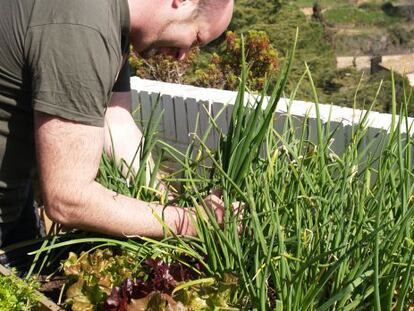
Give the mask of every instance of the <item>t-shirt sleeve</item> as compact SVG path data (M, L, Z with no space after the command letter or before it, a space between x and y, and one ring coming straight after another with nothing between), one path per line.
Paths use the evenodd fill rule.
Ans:
M29 30L26 41L27 60L32 79L31 84L34 110L42 112L85 124L102 127L104 123L104 115L120 62L120 57L102 35L94 29L79 25L65 24L53 24L51 25L33 27Z
M119 74L116 82L112 90L114 92L127 92L131 90L130 83L130 65L128 61L129 60L126 60Z

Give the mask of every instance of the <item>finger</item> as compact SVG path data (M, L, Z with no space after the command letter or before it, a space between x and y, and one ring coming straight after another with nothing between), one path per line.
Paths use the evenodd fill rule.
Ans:
M223 202L220 197L214 194L210 194L210 195L206 197L205 202L210 204L213 207L222 206L223 204Z
M232 203L232 207L233 211L237 211L241 212L244 208L245 207L245 203L238 201Z
M224 192L220 189L213 189L212 191L211 189L211 194L216 196L220 198L222 197L223 193Z

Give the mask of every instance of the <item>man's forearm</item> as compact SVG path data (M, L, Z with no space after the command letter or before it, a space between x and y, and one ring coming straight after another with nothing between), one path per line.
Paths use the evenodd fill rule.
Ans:
M124 196L107 189L95 182L67 198L53 201L51 206L46 206L46 210L54 220L67 226L118 236L138 236L159 237L163 237L163 226L154 214L158 215L172 231L178 234L191 235L195 235L196 233L191 220L192 211L178 207L168 206L164 206L153 203L148 203Z
M45 203L46 211L51 219L64 225L116 235L141 235L159 237L163 234L162 226L152 212L156 212L160 217L164 218L167 225L174 231L180 234L194 234L189 216L183 209L172 207L164 207L159 205L146 203L117 194L105 188L94 181L100 161L103 144L103 128L85 125L58 118L43 113L35 112L35 132L37 155L43 198Z

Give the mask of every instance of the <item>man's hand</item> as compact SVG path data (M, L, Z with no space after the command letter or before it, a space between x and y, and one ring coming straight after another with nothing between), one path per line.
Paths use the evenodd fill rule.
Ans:
M213 212L219 225L222 226L224 221L225 210L224 203L221 197L222 196L220 191L214 191L204 199L204 201L205 205Z
M224 225L225 205L223 200L222 199L222 192L219 190L215 190L209 195L204 199L204 202L209 209L214 212L217 222L221 227ZM238 202L233 202L232 205L232 211L234 215L241 215L242 210L244 206L245 205Z

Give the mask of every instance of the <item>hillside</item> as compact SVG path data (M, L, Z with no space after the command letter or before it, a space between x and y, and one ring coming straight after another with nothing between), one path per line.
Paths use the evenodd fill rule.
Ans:
M343 1L322 0L315 2L315 0L299 0L288 3L297 5L305 15L311 16L313 12L313 7L317 3L326 24L327 30L333 38L333 42L336 55L342 55L389 54L398 54L411 52L414 48L414 0L386 1L373 0Z
M252 1L246 0L237 1L236 13L231 27L240 31L251 29L262 30L266 32L275 48L283 55L290 48L297 26L300 33L295 66L291 77L290 86L291 91L304 70L304 61L308 64L312 72L314 81L319 93L321 102L349 106L364 107L374 99L379 84L384 81L375 109L381 111L388 111L391 91L390 74L386 71L363 75L354 68L336 69L336 56L343 55L349 56L370 55L402 54L414 51L414 25L410 16L406 16L406 6L414 5L414 1L397 2L375 1L363 1L305 0L285 1L274 3L273 7L269 10L269 3L265 6L260 5L263 1L255 1L256 5L252 7ZM297 97L306 100L314 100L309 92L309 86L305 84L299 91ZM397 92L403 89L404 78L396 76ZM361 87L355 104L354 94L361 79ZM414 113L413 103L409 110Z

